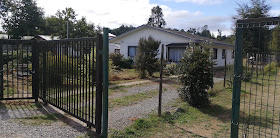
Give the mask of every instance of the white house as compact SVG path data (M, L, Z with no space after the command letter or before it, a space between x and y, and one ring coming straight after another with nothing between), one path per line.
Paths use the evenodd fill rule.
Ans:
M185 32L181 32L167 29L154 27L146 25L142 25L133 30L116 37L109 40L111 44L120 45L120 54L124 55L124 57L128 57L132 58L136 55L137 47L139 39L143 37L147 39L150 35L156 40L162 41L161 42L164 46L164 58L170 61L175 62L179 62L184 52L186 52L190 42L194 42L198 44L203 50L203 47L210 47L213 51L213 59L216 63L215 67L223 67L225 62L225 56L226 54L227 64L234 64L234 46L226 43L205 37L194 35L189 34ZM161 45L159 48L159 54L161 51Z

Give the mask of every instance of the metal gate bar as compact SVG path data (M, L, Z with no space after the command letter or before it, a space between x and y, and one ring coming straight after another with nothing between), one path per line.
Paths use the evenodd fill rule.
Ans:
M32 72L29 68L30 68L33 61L32 59L31 61L32 55L32 50L34 46L33 45L34 41L30 40L0 40L1 46L1 52L0 50L1 57L0 62L1 73L0 78L1 76L1 87L0 96L2 100L25 99L32 99L34 98L32 94L32 81L33 77Z

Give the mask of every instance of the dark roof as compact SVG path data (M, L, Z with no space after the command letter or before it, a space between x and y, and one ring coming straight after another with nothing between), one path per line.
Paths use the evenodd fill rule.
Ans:
M157 30L168 33L170 33L170 34L182 37L193 40L194 42L203 43L211 43L215 45L225 46L232 47L233 47L233 45L220 41L206 37L195 35L190 34L185 32L176 31L174 30L170 30L168 29L155 27L147 25L143 25L141 26L140 26L135 29L120 35L110 40L111 41L112 41L119 38L127 35L135 31L144 27L146 27Z

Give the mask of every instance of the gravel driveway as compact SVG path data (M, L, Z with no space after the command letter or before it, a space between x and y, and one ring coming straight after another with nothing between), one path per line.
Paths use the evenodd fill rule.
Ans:
M31 109L23 107L24 108L20 107L17 109L10 109L8 108L0 109L0 137L3 138L40 138L38 137L43 138L41 137L48 138L71 138L85 135L87 132L86 127L83 126L69 119L60 119L51 123L52 124L46 125L27 125L23 123L21 123L22 119L22 118L30 116L38 116L47 114L52 113L59 113L54 110L48 106L45 106L45 107L37 109Z
M33 138L41 137L52 138L50 137L62 138L83 136L91 132L86 129L86 127L75 121L68 119L60 119L54 122L49 125L28 125L20 123L20 118L31 116L35 116L44 115L52 113L59 113L49 106L43 106L43 108L35 109L26 108L22 108L19 105L19 108L15 109L4 108L0 109L0 137L7 138L13 137L14 138L24 138L35 137ZM157 110L158 104L158 96L154 96L154 97L140 101L132 105L122 107L114 109L111 111L109 111L109 129L115 129L120 130L131 124L133 119L138 118L144 117L153 112ZM119 98L123 96L131 95L157 89L159 84L153 82L145 84L138 86L134 86L125 89L129 92L111 98ZM163 87L167 89L163 92L162 99L163 111L165 110L164 106L171 101L178 98L178 94L176 88L174 88L174 84L164 83ZM223 80L224 79L214 78L215 83Z

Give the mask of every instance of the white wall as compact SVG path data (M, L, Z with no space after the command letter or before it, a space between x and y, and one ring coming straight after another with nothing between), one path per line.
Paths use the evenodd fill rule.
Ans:
M223 67L225 63L225 59L222 59L222 50L226 48L217 48L217 59L213 59L214 62L215 60L216 64L214 67ZM227 59L226 57L227 61L227 65L231 65L234 64L234 59L232 57L232 49L226 49L226 53Z
M161 46L162 44L166 45L172 43L186 43L191 41L184 38L177 37L173 35L166 33L160 32L162 31L152 29L148 29L144 28L132 34L119 39L114 42L120 44L120 53L123 54L127 59L128 53L128 46L137 46L140 38L142 37L146 37L147 39L150 35L151 36L156 40L160 40L161 41L161 45L159 47L159 54L161 53ZM164 50L166 53L166 46ZM166 58L166 54L164 54L165 59ZM159 55L157 56L160 57Z

